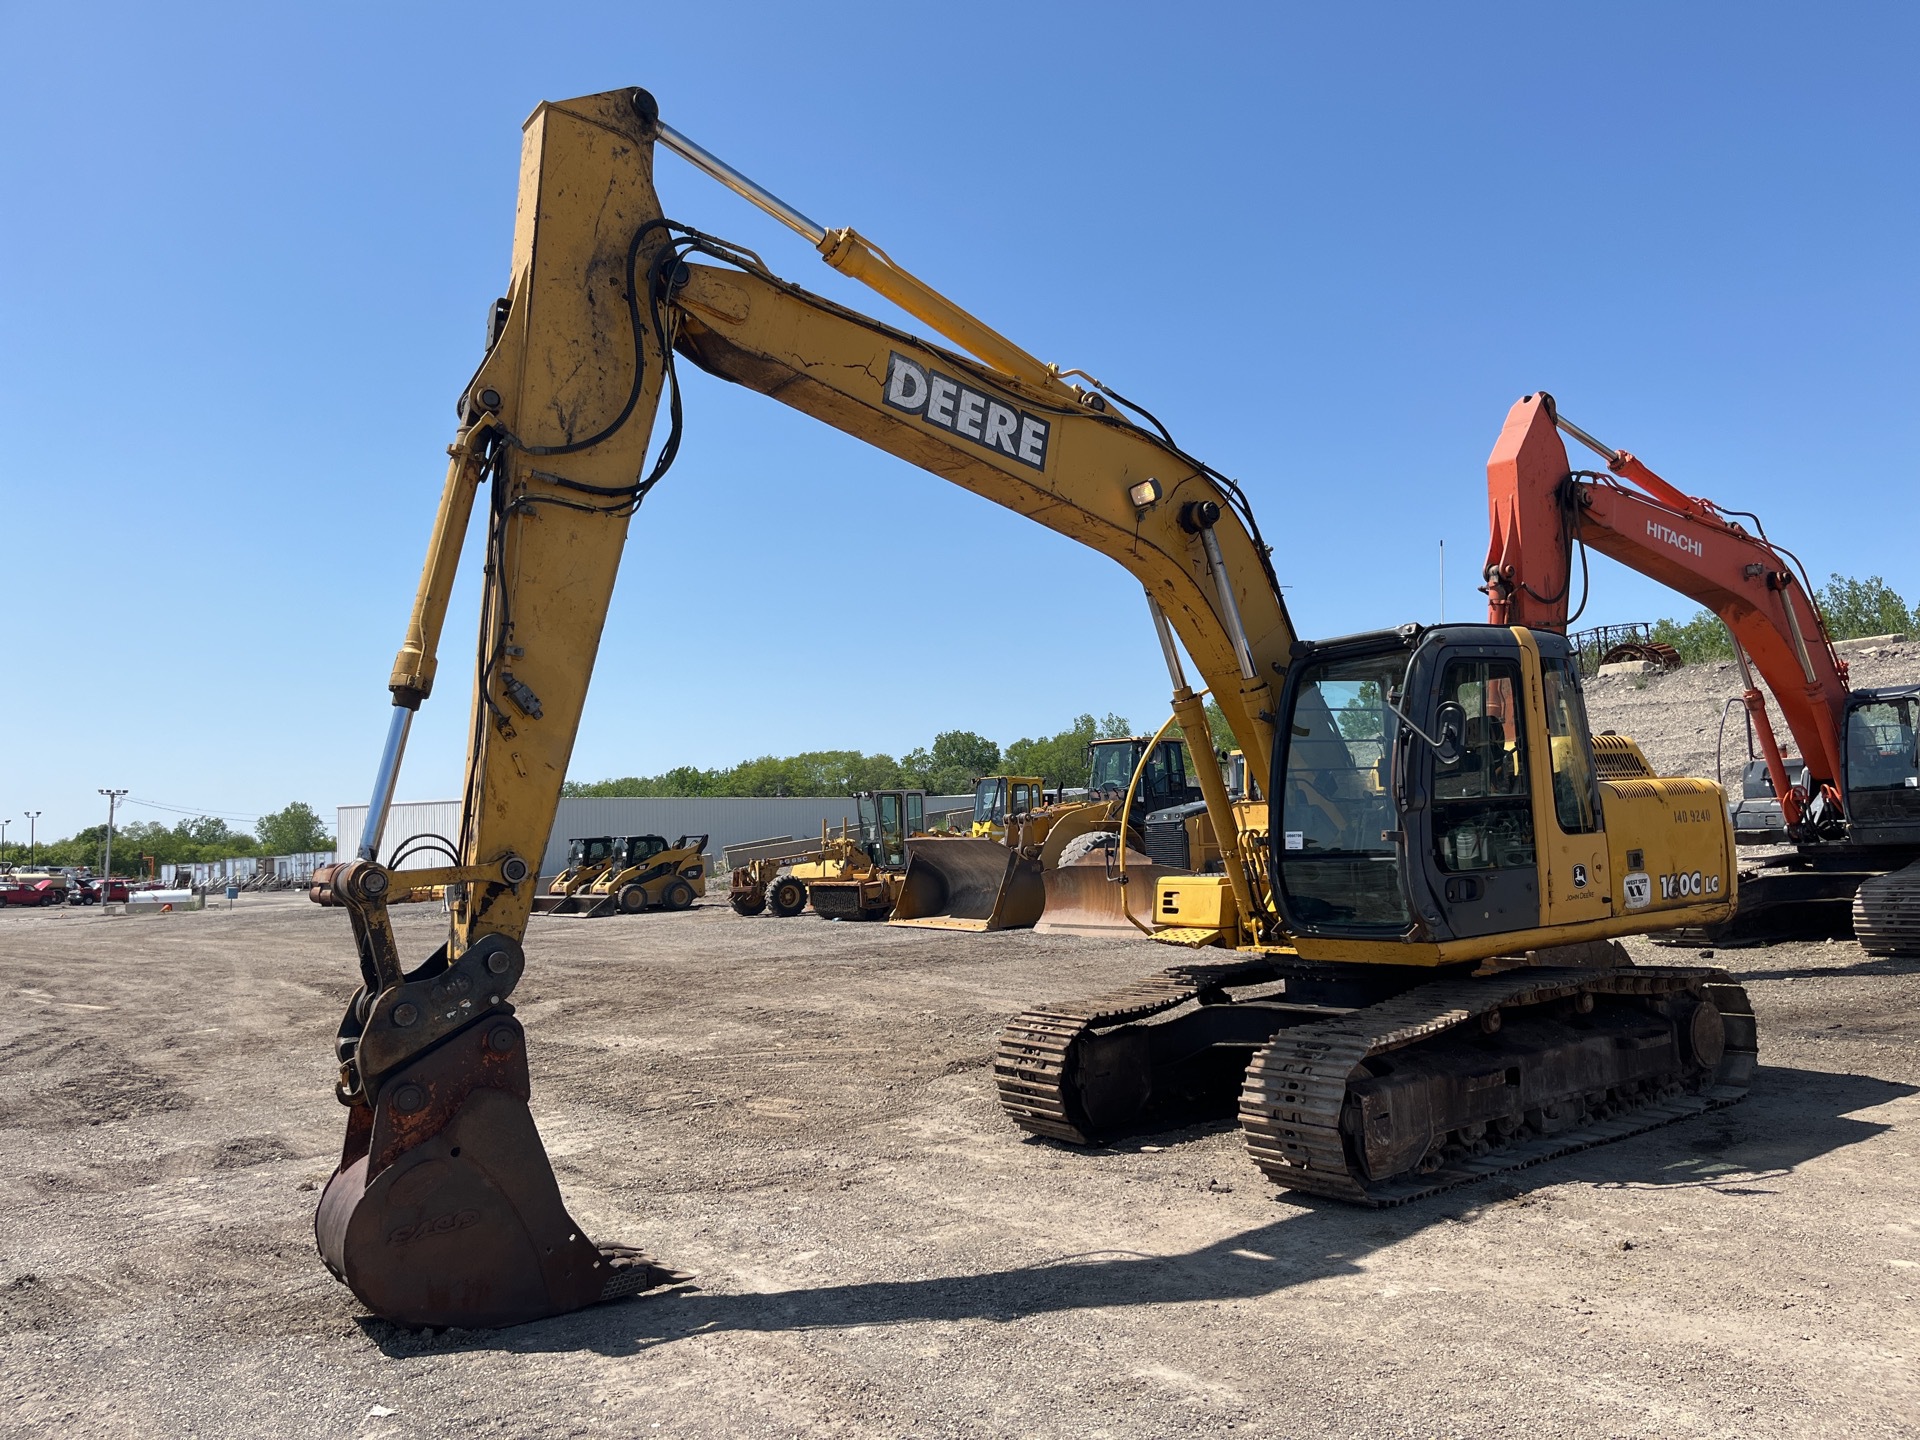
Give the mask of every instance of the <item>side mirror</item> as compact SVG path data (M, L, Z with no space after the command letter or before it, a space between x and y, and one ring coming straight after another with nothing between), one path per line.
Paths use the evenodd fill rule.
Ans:
M1437 739L1432 743L1438 763L1449 766L1458 764L1465 756L1466 713L1460 703L1449 701L1441 704L1437 714Z

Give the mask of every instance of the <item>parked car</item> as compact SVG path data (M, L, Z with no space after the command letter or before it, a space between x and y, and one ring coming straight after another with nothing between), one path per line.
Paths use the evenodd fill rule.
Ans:
M104 881L98 877L92 877L75 882L67 898L70 904L87 905L102 903L124 903L129 899L130 887L127 881L120 879Z

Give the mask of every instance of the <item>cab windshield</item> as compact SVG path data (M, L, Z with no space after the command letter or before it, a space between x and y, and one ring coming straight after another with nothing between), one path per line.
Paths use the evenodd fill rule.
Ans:
M974 800L974 819L977 824L996 824L1004 822L1006 811L1006 783L1004 777L988 777L977 782Z
M1920 696L1904 696L1862 703L1849 714L1847 739L1848 789L1854 791L1920 788L1920 755L1915 752L1920 740Z
M1138 749L1135 743L1127 741L1096 744L1092 748L1092 772L1090 788L1096 794L1107 789L1124 792L1129 784L1137 761Z
M1331 659L1307 669L1295 691L1279 798L1280 815L1273 837L1277 871L1292 917L1304 924L1400 930L1409 919L1393 832L1397 829L1391 787L1391 766L1397 723L1386 699L1401 683L1407 661L1403 652Z
M649 835L630 838L627 843L626 864L630 866L639 864L668 848L663 837Z

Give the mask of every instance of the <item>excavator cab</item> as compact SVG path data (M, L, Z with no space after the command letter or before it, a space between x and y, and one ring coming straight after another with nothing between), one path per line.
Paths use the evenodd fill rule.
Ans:
M1903 845L1920 844L1920 712L1920 686L1855 691L1849 696L1846 727L1846 782L1851 835L1857 843Z
M1298 647L1282 703L1286 721L1277 731L1270 864L1285 921L1308 957L1335 940L1376 939L1433 946L1432 961L1447 963L1449 943L1501 935L1524 949L1527 932L1603 922L1730 895L1734 881L1732 837L1722 793L1709 782L1638 777L1603 783L1595 764L1575 657L1564 636L1514 627L1455 625L1397 630Z

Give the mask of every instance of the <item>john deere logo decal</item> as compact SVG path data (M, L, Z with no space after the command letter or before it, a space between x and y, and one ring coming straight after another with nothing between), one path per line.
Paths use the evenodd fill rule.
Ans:
M891 408L916 415L934 425L1038 470L1044 469L1050 433L1049 422L922 365L896 352L891 352L883 400Z
M1572 876L1573 884L1578 888L1585 888L1588 883L1588 871L1586 865L1575 863L1572 868Z

